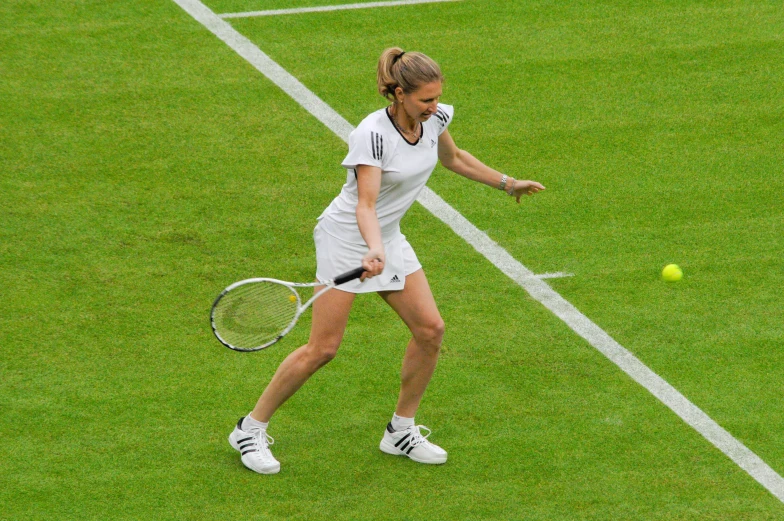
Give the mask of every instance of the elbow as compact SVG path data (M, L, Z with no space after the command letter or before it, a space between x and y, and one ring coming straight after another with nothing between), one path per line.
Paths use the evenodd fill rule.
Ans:
M358 218L362 215L369 214L375 215L375 204L373 203L360 200L357 204L355 212Z
M443 159L439 162L441 162L442 166L451 171L454 171L455 167L455 162L452 160L445 160Z
M447 169L456 173L459 169L460 161L460 155L461 151L459 149L456 153L446 156L439 158L442 165Z

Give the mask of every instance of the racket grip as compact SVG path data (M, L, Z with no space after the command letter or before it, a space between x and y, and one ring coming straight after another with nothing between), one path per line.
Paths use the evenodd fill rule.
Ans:
M343 284L352 280L360 278L363 273L366 271L361 267L356 269L349 271L338 276L334 280L334 284L339 285Z

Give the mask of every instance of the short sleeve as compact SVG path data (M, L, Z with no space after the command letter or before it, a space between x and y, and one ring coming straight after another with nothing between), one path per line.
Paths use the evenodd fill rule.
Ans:
M354 169L359 165L366 165L375 166L381 168L386 152L388 155L389 149L389 144L383 135L376 131L361 125L352 132L349 137L349 150L348 154L342 163L343 168Z
M433 116L436 120L437 125L438 129L438 135L440 135L444 132L451 122L454 112L453 106L438 103L437 110Z

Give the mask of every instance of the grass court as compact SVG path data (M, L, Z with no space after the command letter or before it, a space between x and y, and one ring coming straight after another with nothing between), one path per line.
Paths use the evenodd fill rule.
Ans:
M394 408L407 329L377 296L357 299L339 355L280 410L269 427L282 473L263 477L246 470L225 439L239 417L247 413L282 359L308 338L308 317L278 345L254 355L230 352L212 338L207 315L215 295L233 281L258 275L307 282L316 271L311 229L344 181L345 143L171 0L10 0L0 4L0 296L0 519L505 520L685 520L756 521L784 519L784 504L423 208L415 204L401 225L424 266L447 326L442 358L417 417L450 454L447 465L430 468L380 453L377 445ZM501 193L437 168L428 186L534 273L565 272L575 276L547 280L554 289L778 472L784 472L784 263L784 103L784 10L780 2L758 0L466 1L229 19L229 23L352 124L385 104L375 90L375 61L386 46L423 51L439 62L447 78L442 101L456 107L450 131L458 146L512 177L541 181L548 190L518 205ZM348 3L335 0L205 0L215 14ZM665 284L659 270L672 261L684 268L684 280Z

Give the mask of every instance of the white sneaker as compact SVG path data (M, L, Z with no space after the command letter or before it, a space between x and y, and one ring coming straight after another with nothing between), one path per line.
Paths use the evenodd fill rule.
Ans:
M256 429L248 431L242 430L243 416L238 422L234 430L228 437L229 442L233 448L241 453L241 461L248 468L258 473L265 474L277 474L280 470L280 464L273 456L268 447L274 443L274 439L266 434L266 430Z
M427 438L431 433L430 429L422 425L417 425L411 426L402 431L395 431L390 422L387 427L380 445L380 450L391 455L407 456L416 462L430 464L444 464L447 460L447 452L440 447L428 441ZM423 437L419 429L427 430L427 434Z

